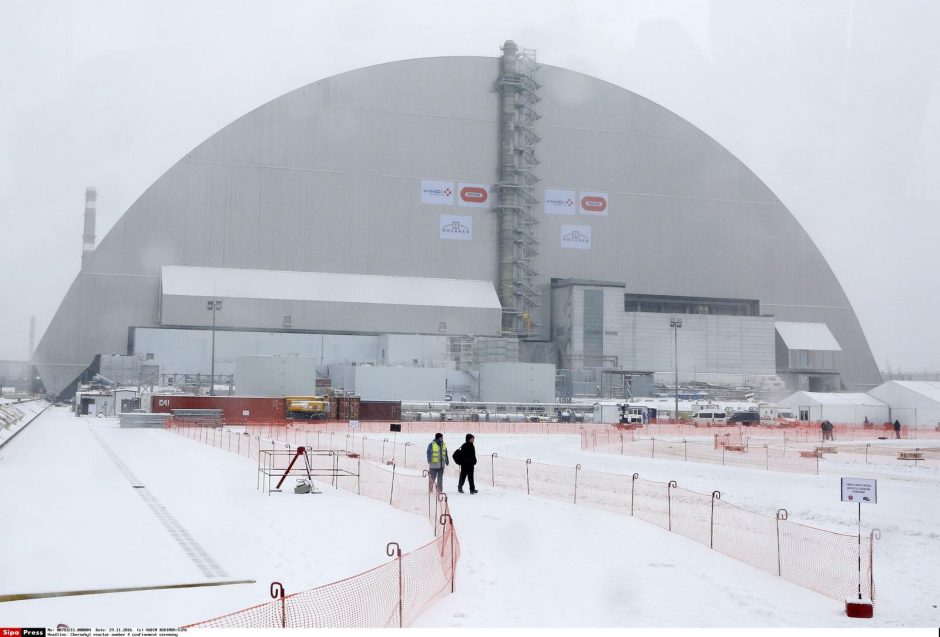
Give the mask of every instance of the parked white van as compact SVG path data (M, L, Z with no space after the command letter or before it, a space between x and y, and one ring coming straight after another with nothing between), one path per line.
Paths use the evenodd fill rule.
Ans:
M692 418L692 424L695 426L722 426L726 424L726 420L727 414L723 411L714 410L716 411L701 411L694 414Z

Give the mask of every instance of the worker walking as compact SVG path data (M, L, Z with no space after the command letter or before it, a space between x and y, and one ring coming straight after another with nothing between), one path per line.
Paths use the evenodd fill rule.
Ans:
M896 419L893 424L893 427L896 435L896 439L900 439L901 426L900 421Z
M434 438L427 448L427 458L429 469L429 491L432 491L436 483L437 490L443 493L443 476L445 468L449 465L449 461L446 443L443 442L443 433L436 433Z
M474 478L474 467L477 462L474 443L475 437L470 433L466 434L465 442L459 449L454 452L454 461L461 466L458 487L458 492L463 493L463 486L466 480L469 484L470 493L475 494L478 492L475 487Z

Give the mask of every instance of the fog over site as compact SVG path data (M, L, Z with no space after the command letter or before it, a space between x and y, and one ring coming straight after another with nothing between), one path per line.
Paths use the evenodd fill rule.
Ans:
M897 371L940 370L940 343L933 326L940 309L935 279L935 238L940 235L940 49L940 7L926 3L766 2L723 1L692 3L632 2L536 2L471 4L332 2L294 4L70 2L5 3L0 10L0 224L3 240L0 328L0 359L27 359L30 315L37 317L37 343L80 265L83 201L86 185L98 188L97 241L168 167L216 131L258 106L300 86L347 70L409 58L462 55L496 57L506 38L537 51L539 61L593 75L645 96L698 126L750 167L787 206L822 252L851 301L879 366Z

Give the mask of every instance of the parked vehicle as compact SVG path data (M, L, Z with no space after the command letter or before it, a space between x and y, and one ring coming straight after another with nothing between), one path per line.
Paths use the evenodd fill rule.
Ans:
M760 416L759 412L753 411L745 411L741 412L735 412L726 418L727 425L740 424L745 426L760 425Z
M724 426L726 423L726 413L723 411L701 411L694 414L692 418L692 422L693 426Z
M285 398L287 412L286 417L293 419L303 419L307 420L320 419L327 419L330 414L331 406L328 398L324 397L310 396L290 396Z

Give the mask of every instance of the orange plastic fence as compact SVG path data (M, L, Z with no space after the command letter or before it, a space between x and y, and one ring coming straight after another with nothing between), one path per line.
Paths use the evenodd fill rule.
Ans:
M902 453L919 453L922 459L917 461L933 466L940 465L940 448L886 446L877 444L844 444L823 446L820 441L798 442L781 438L769 438L758 432L752 431L745 435L729 432L712 434L712 442L706 442L700 430L696 439L678 439L674 437L645 437L642 431L622 431L610 428L581 432L581 448L589 451L630 456L678 460L796 473L819 473L820 460L831 453L853 461L869 464L883 464L903 462Z
M770 517L723 501L720 493L702 494L679 487L675 482L662 483L641 479L638 474L626 475L584 470L580 465L565 467L492 454L479 456L476 471L477 483L608 510L635 517L698 542L728 556L840 601L861 594L874 600L873 563L873 543L878 536L877 529L859 545L859 536L833 532L789 521L785 509ZM370 471L388 472L387 464L392 463L391 474L411 471L415 476L426 467L425 446L335 433L321 437L320 441L355 453L364 461L381 462L381 466L363 462L360 480L365 495L382 493L383 480L370 477ZM677 457L714 453L713 444L706 444L704 450L672 441L631 441L646 445L652 458L664 453ZM426 481L412 496L402 495L416 511L421 508L427 487ZM610 444L617 448L628 441L631 433L613 432ZM599 450L592 433L582 433L582 449ZM452 463L446 472L448 480L457 480L458 467ZM217 434L203 434L204 439L219 439ZM427 511L432 507L426 500L423 504ZM863 573L857 572L860 557Z
M399 509L427 517L433 526L436 539L410 553L402 553L396 542L388 543L387 552L392 561L346 579L278 598L266 603L186 626L205 628L356 628L408 626L433 603L454 591L460 547L446 496L430 489L426 473L404 470L394 466L380 466L351 452L338 454L340 467L350 473L332 478L332 486L388 503ZM278 440L198 425L184 426L177 422L169 427L173 432L261 462L259 450L290 448L289 444ZM323 457L314 456L313 462L323 461Z
M689 538L733 558L840 601L861 594L874 600L872 549L877 530L864 539L859 550L859 536L833 532L789 521L785 509L771 516L738 507L721 499L720 493L704 494L681 488L674 482L663 483L641 479L638 474L624 475L585 470L579 465L566 467L501 456L494 454L479 455L475 471L477 483L598 508L633 516ZM351 439L355 449L363 458L395 463L399 466L419 470L426 465L425 449L416 445L359 437ZM453 463L447 472L448 480L456 479L458 470ZM857 571L860 557L863 573Z

